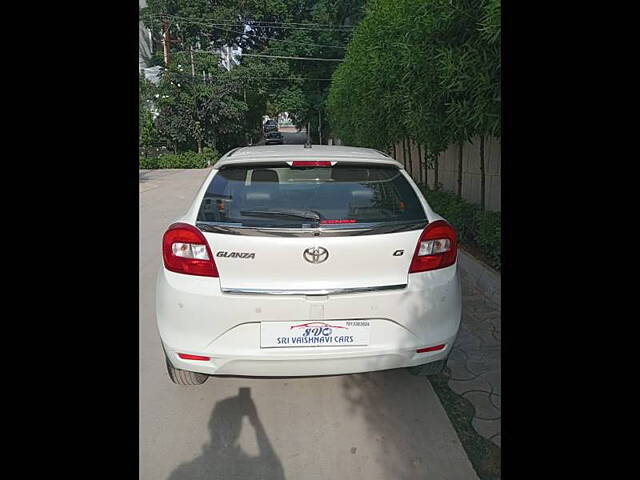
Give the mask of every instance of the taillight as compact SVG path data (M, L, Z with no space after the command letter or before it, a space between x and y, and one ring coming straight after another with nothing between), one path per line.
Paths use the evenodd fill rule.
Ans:
M410 268L408 273L415 273L443 268L451 265L455 263L457 252L457 236L455 231L451 225L446 222L441 220L437 220L427 225L422 234L418 242Z
M200 230L191 225L183 223L175 223L170 226L163 236L163 257L165 268L174 272L192 275L215 277L219 276L212 254L207 241Z

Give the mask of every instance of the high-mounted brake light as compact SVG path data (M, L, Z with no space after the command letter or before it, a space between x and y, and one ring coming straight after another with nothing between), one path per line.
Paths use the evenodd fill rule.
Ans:
M291 166L294 167L330 167L332 166L332 162L330 161L293 161Z
M419 239L409 271L409 273L414 273L428 271L443 268L454 264L457 256L457 236L455 231L451 225L446 222L441 220L437 220L427 225Z
M163 236L163 257L165 268L173 272L199 276L218 277L219 275L209 246L207 241L200 230L191 225L183 223L175 223L170 226Z
M322 220L321 219L320 224L342 224L355 223L358 221L354 219L337 219L335 220Z

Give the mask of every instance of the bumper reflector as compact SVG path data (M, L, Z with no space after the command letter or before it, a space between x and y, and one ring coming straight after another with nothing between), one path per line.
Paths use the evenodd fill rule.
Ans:
M441 350L445 348L446 344L441 344L443 345L439 345L430 347L421 348L416 350L417 353L423 353L431 351L436 351Z
M194 355L179 353L178 355L181 359L194 360L209 361L210 357L195 355Z

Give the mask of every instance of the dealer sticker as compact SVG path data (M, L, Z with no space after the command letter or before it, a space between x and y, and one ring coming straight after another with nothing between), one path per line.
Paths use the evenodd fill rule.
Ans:
M369 345L370 322L366 320L355 320L351 321L345 321L277 322L261 322L261 348L286 347L346 346Z

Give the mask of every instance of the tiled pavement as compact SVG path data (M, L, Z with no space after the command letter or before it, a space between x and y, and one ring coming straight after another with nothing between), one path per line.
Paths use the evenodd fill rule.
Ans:
M500 305L493 303L480 293L463 274L462 279L463 305L463 317L459 333L448 362L446 374L450 388L470 401L476 410L471 424L479 434L491 441L499 447L501 443L501 365L500 361L501 341L501 318Z

